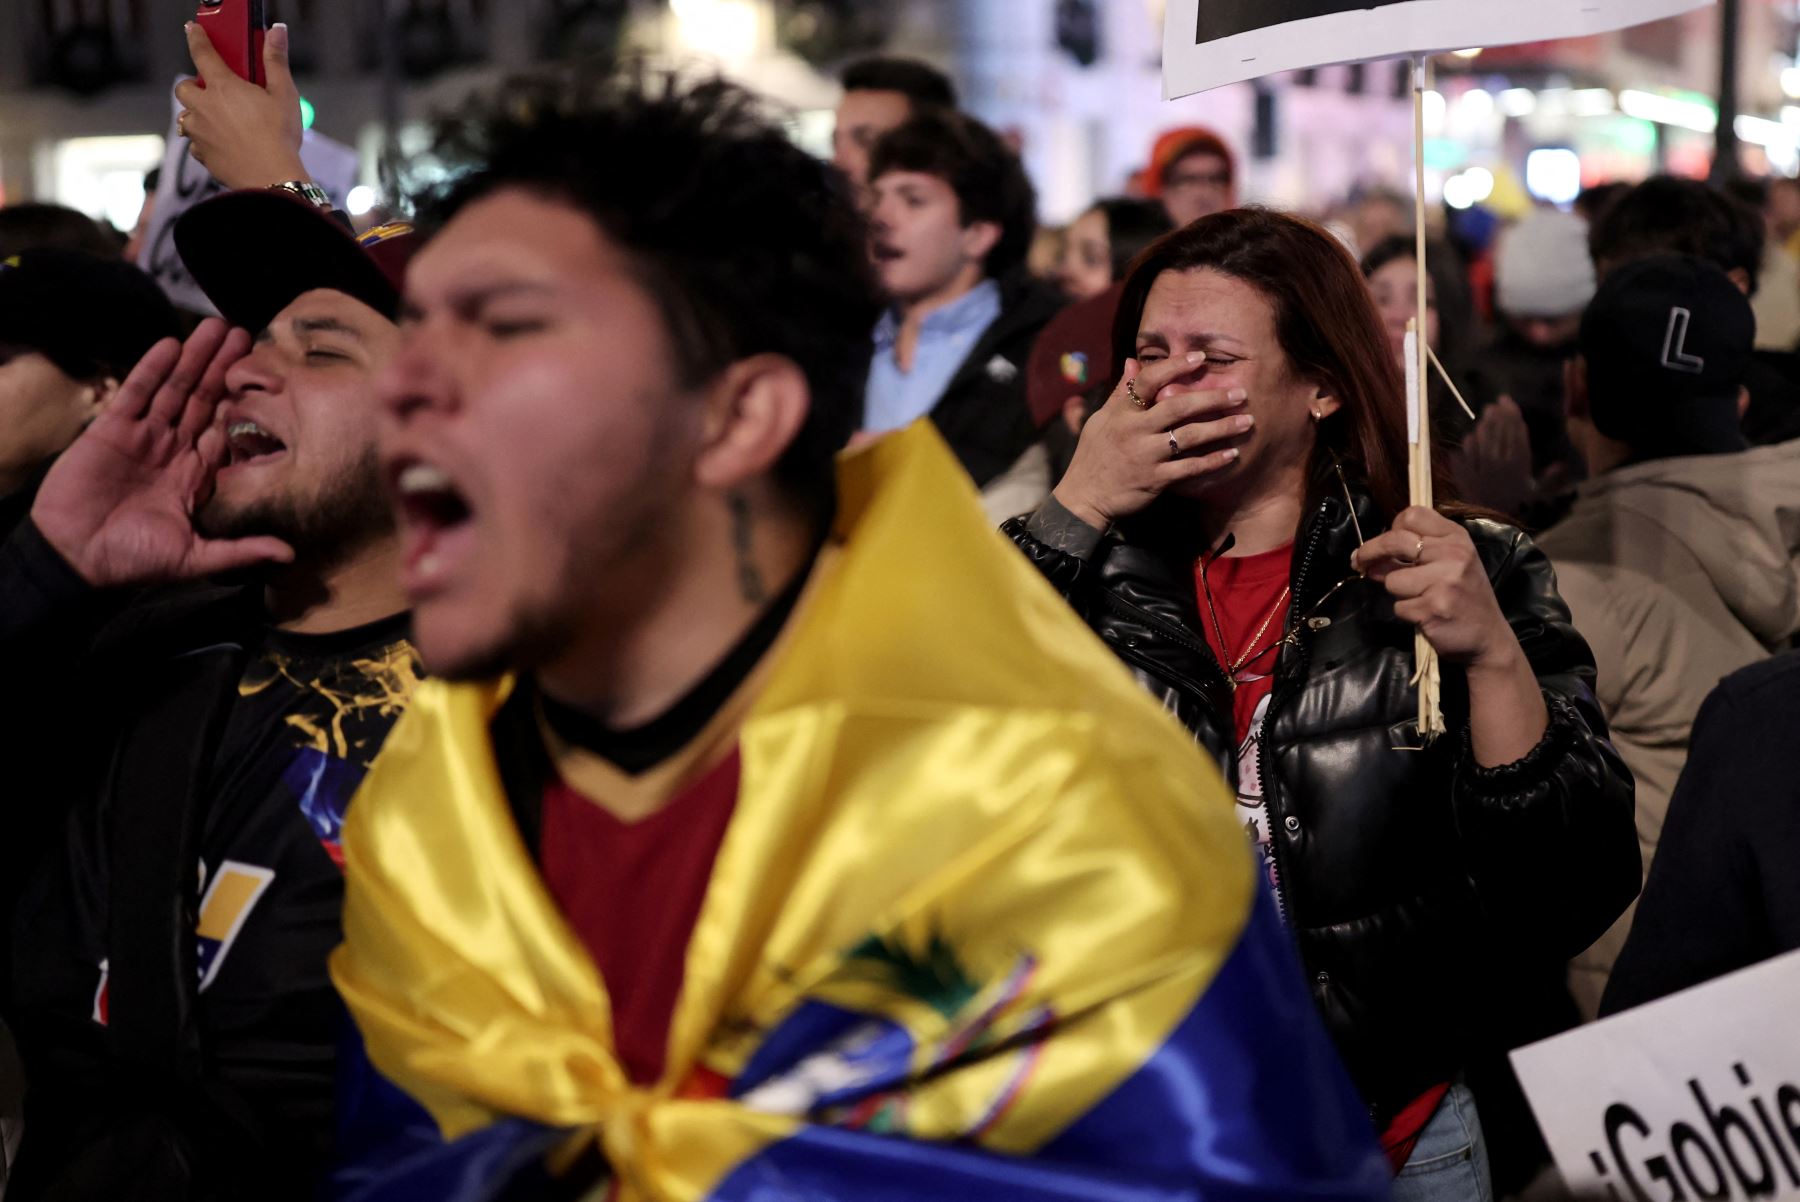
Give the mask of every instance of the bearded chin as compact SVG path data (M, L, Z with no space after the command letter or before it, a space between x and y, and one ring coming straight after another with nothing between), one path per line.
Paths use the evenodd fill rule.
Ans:
M395 519L382 486L378 458L372 447L366 455L328 480L314 497L269 496L234 504L216 495L195 514L194 527L206 539L229 540L251 537L276 537L295 551L296 561L316 568L335 565L395 529Z

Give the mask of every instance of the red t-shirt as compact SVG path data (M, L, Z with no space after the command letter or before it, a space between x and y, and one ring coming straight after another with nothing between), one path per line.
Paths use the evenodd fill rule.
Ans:
M738 794L740 760L735 749L719 763L679 790L665 807L639 821L626 823L558 777L544 791L541 843L542 872L552 897L597 964L612 1006L615 1048L630 1079L641 1086L656 1082L664 1070L670 1024L682 986L689 943Z
M1195 567L1196 592L1205 639L1223 669L1248 652L1251 658L1238 672L1239 684L1232 697L1239 772L1238 808L1247 833L1260 853L1266 880L1280 902L1282 896L1272 849L1258 753L1262 723L1273 688L1279 651L1274 649L1284 635L1291 599L1281 597L1291 578L1293 548L1291 544L1269 552L1237 558L1223 557L1207 561L1204 580L1198 562ZM1402 1109L1379 1138L1393 1169L1397 1172L1408 1160L1420 1136L1448 1092L1448 1084L1433 1087ZM1258 639L1256 633L1272 612L1267 628ZM1207 607L1209 585L1213 609Z
M1258 711L1273 689L1278 644L1284 635L1290 601L1282 596L1290 584L1293 547L1290 543L1274 550L1253 556L1214 558L1195 565L1196 595L1200 604L1198 617L1207 643L1224 669L1248 653L1251 659L1239 670L1239 685L1233 695L1235 736L1242 745L1260 722Z
M1286 914L1272 847L1258 754L1261 726L1272 693L1280 640L1284 634L1289 600L1283 596L1289 582L1293 549L1291 544L1269 552L1237 558L1219 557L1194 566L1199 623L1220 667L1226 670L1247 653L1251 656L1236 672L1238 683L1232 695L1238 769L1237 814L1252 845L1259 851L1265 882Z

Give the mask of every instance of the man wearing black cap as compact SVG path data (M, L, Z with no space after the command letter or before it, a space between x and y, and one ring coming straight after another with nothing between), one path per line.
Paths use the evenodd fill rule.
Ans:
M1593 649L1599 671L1597 690L1617 746L1637 780L1637 823L1647 871L1658 842L1671 793L1687 759L1690 733L1700 705L1725 674L1768 657L1800 631L1800 442L1749 450L1739 426L1756 329L1749 302L1720 267L1690 256L1659 256L1633 262L1610 272L1582 321L1579 358L1569 369L1569 426L1592 474L1567 518L1539 540L1555 565L1562 593ZM1630 911L1602 941L1576 961L1572 983L1578 1001L1591 1018L1632 918Z
M129 371L158 340L180 333L175 310L150 278L132 265L71 250L39 249L0 259L0 540L25 517L44 469L72 442L116 392Z
M233 326L207 321L185 345L158 343L45 478L28 521L0 550L0 646L14 686L48 716L11 748L13 808L56 814L57 833L30 865L12 927L11 1021L27 1066L26 1135L8 1198L310 1199L330 1141L335 1047L343 1022L324 964L338 937L342 884L339 834L346 804L408 700L419 670L408 636L395 530L375 456L375 377L397 349L398 277L414 239L408 227L384 227L357 240L330 215L281 192L237 192L195 207L174 235L192 274ZM243 569L230 584L180 583Z

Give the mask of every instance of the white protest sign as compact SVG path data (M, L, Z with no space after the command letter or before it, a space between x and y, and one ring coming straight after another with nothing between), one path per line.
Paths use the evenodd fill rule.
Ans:
M200 202L228 190L190 156L188 140L180 134L177 121L181 107L171 92L172 108L167 144L151 220L138 265L150 273L175 305L191 311L216 315L216 311L188 274L173 240L173 225L180 216ZM310 176L330 197L335 207L344 208L349 190L356 185L359 163L356 150L307 130L302 141L301 158ZM245 246L246 267L253 270L255 247Z
M1281 72L1331 64L1443 51L1585 36L1665 18L1713 4L1714 0L1166 0L1164 36L1164 98L1169 99Z
M1511 1059L1560 1171L1571 1189L1625 1202L1662 1202L1675 1199L1800 1198L1800 1042L1794 1022L1800 1007L1800 952L1796 952L1514 1052Z

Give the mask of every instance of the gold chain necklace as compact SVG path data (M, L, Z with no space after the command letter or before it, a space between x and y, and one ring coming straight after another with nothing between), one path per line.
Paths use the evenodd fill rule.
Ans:
M1256 649L1276 616L1282 611L1291 593L1291 585L1285 587L1274 606L1263 620L1252 639L1235 661L1226 666L1225 676L1230 690L1234 693L1239 685L1238 673L1255 657ZM1202 587L1211 621L1222 652L1229 658L1226 640L1216 612L1210 588L1206 559L1202 556L1199 562Z

